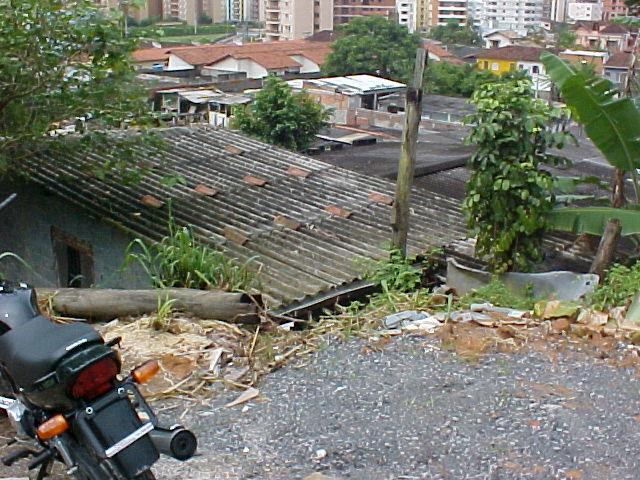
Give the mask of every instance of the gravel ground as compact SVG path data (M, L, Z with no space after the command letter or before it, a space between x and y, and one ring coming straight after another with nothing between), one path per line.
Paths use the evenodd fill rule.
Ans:
M288 366L268 376L260 387L261 399L231 409L223 405L238 394L230 391L206 405L166 403L156 406L171 423L179 418L199 435L199 455L185 464L163 459L155 468L158 479L301 479L316 471L341 479L381 480L386 479L640 479L640 407L637 400L640 386L634 370L611 366L607 361L582 353L577 345L563 352L528 352L486 355L473 362L439 349L436 339L399 337L382 350L370 351L359 339L345 343L333 342L301 364ZM15 476L23 472L0 471Z
M182 420L200 435L200 456L186 463L168 462L158 466L158 478L223 479L299 479L315 471L345 479L553 479L640 479L639 382L633 369L622 369L580 352L577 346L553 355L536 352L487 355L474 363L440 350L435 341L403 336L381 351L366 352L361 341L332 344L312 357L306 365L289 366L269 376L261 387L263 401L228 409L221 407L233 394L218 399L210 407L192 407Z

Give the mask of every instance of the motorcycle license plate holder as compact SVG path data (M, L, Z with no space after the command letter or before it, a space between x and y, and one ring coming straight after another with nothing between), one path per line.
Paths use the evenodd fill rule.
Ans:
M102 459L111 461L118 470L127 477L133 477L150 468L159 459L159 453L148 434L157 421L152 413L148 420L142 421L127 395L113 391L78 413L76 419L81 434L90 445L93 451ZM136 398L135 404L143 406L142 410L146 412L152 412L135 387L131 385L135 393L128 388L124 390L133 393ZM143 405L138 404L140 400Z

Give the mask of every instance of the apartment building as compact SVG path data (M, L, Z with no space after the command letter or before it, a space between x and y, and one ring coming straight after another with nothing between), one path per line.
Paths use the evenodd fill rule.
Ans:
M568 4L567 15L569 21L601 21L603 14L603 5L599 2L572 2Z
M403 26L407 27L410 32L415 32L417 28L416 10L417 4L416 0L396 0L396 10L398 23Z
M468 0L431 0L431 19L430 24L431 26L446 25L451 22L455 22L462 26L467 25L468 13L467 7L468 5Z
M210 17L214 23L232 20L258 20L258 0L147 0L140 5L128 7L128 16L138 21L150 18L155 19L183 21L190 25L194 24L204 15ZM95 3L106 8L122 8L120 0L95 0Z
M265 0L264 9L266 36L269 41L302 39L323 30L333 30L334 20L333 0Z
M396 9L396 0L334 0L333 11L333 24L338 25L348 23L352 18L361 16L374 15L378 15L388 17L393 17Z
M603 0L603 20L607 21L617 17L627 16L629 14L629 10L624 1L625 0Z
M554 22L565 23L567 18L568 2L567 0L551 0L550 5L550 12L549 19Z
M532 28L536 28L540 26L543 16L543 0L485 0L483 27L490 29L505 30L511 30L517 32L521 35L525 35Z

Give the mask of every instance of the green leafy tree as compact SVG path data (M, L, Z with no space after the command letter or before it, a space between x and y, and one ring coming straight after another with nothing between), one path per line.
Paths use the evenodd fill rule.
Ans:
M538 168L541 164L552 163L554 157L547 154L547 148L562 147L566 137L564 133L553 133L546 128L552 119L560 119L565 112L553 108L543 101L534 98L531 82L527 79L516 78L506 82L485 84L479 87L471 98L478 111L466 118L472 129L466 141L478 147L470 162L472 174L467 186L467 195L464 202L469 228L476 237L476 255L486 258L492 271L528 270L533 262L542 260L541 240L547 226L547 216L554 206L553 189L553 179L549 173Z
M325 124L331 113L314 101L304 92L294 93L286 82L274 76L269 76L265 81L264 87L256 94L254 102L248 106L237 110L235 116L234 126L248 134L257 137L266 142L292 150L302 150L308 147L313 138Z
M498 77L489 71L477 69L474 65L467 64L463 65L456 65L441 61L442 62L431 62L426 73L425 84L426 92L455 96L470 97L479 86L489 83L493 83L497 81L503 81L503 77Z
M90 0L7 0L0 2L0 171L19 166L20 161L42 146L48 133L59 126L74 122L79 117L91 118L92 128L109 129L140 122L148 116L148 107L142 90L132 81L133 71L129 59L136 40L122 37L122 12L106 12L97 8ZM107 140L105 136L95 136L96 141ZM115 144L111 138L110 147Z
M428 34L428 38L439 41L445 44L455 44L468 45L472 46L481 44L482 40L478 32L469 26L461 26L456 20L448 22L446 25L439 25L431 28Z
M575 33L570 30L565 26L562 26L556 34L556 45L558 49L562 50L574 48L576 44L577 37Z
M419 35L410 34L406 28L381 16L367 16L355 18L341 28L342 35L332 44L330 52L323 67L323 74L337 76L357 74L371 74L406 82L410 77L415 61L416 49L422 44Z

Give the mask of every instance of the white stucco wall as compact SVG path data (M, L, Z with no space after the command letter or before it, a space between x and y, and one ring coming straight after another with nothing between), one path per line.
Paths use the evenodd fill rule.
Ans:
M290 55L296 62L300 63L300 73L315 73L320 72L320 67L316 63L305 57L301 55Z
M170 54L167 65L166 70L170 71L181 70L188 70L196 68L179 57L173 54Z

